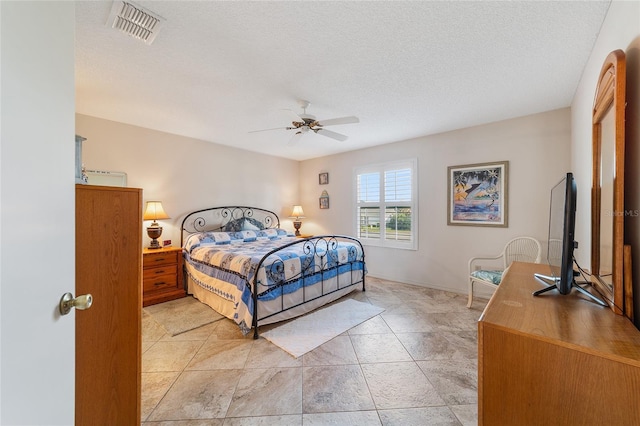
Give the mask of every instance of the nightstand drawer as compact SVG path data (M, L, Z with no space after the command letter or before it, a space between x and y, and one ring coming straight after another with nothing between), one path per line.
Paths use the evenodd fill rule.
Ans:
M173 264L177 264L177 256L181 253L177 251L172 252L161 252L150 254L146 254L144 257L144 268L152 268L158 265Z
M152 280L159 276L168 275L172 275L174 278L174 283L176 280L177 266L174 262L174 264L170 264L162 266L152 267L154 268L144 268L143 273L143 281Z
M171 288L175 289L177 286L177 278L176 273L174 267L174 272L170 272L170 268L167 268L168 273L160 275L146 275L147 271L145 271L145 277L143 281L143 292L147 293L160 290L167 288Z

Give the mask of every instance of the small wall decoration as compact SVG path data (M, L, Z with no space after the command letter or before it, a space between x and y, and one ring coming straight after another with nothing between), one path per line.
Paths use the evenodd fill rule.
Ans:
M329 209L329 196L327 190L323 191L319 199L319 208L322 209Z
M127 186L127 174L123 172L106 171L94 170L84 170L85 174L87 178L87 182L92 185L108 186L125 187Z
M497 227L508 227L507 205L508 171L508 160L500 162L474 164L448 167L448 225L492 226Z
M82 161L82 148L83 142L87 139L83 137L75 134L75 183L82 184L86 184L87 182L85 178L86 176L83 170Z
M324 172L319 174L319 183L320 185L324 185L329 183L329 174L328 172Z

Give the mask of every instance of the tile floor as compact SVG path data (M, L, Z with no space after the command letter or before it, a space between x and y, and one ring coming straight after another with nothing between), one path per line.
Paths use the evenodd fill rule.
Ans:
M475 425L477 421L477 321L488 300L475 300L472 309L466 309L466 296L458 294L367 277L367 292L357 290L346 296L384 308L384 312L297 359L263 338L254 341L251 335L244 337L235 324L226 319L174 337L168 336L150 316L143 314L142 401L142 425L184 426L279 425Z

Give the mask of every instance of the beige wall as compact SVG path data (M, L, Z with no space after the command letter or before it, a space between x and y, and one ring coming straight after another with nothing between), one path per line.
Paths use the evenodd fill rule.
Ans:
M203 141L93 117L76 114L76 133L88 139L83 143L83 162L87 169L127 172L128 186L143 188L143 200L160 200L171 219L162 221L163 231L162 240L171 239L174 246L180 243L180 224L186 213L203 208L227 205L244 205L260 207L275 211L280 217L282 226L292 230L292 225L288 217L294 204L298 204L298 162L246 151ZM144 231L143 243L148 246L149 240Z
M613 1L611 5L578 87L572 103L572 163L577 175L579 192L578 197L578 210L590 212L591 202L590 192L592 175L592 155L591 114L597 82L602 65L607 55L613 50L620 49L626 53L627 69L626 145L625 202L625 210L632 212L640 211L640 1ZM635 312L640 312L640 216L632 215L625 218L625 243L631 244L633 253L633 269L635 301ZM584 221L576 225L576 237L582 244L582 248L577 255L582 266L590 269L590 250L591 238L590 221ZM640 315L636 315L636 326L640 327Z
M306 214L302 228L303 233L319 234L323 233L354 234L353 199L353 171L356 166L397 159L417 158L419 186L419 249L414 251L367 247L368 270L374 276L465 293L467 260L474 255L499 253L508 239L521 235L532 235L543 241L547 234L549 190L570 167L570 113L568 108L530 116L302 162L266 156L206 142L78 114L76 118L76 132L87 138L83 147L83 160L87 168L127 172L129 186L144 188L144 200L160 199L172 219L162 222L164 229L162 240L172 238L174 246L178 244L180 221L188 211L215 205L242 204L269 208L279 213L285 227L292 228L288 215L291 204L302 203ZM502 160L509 160L509 228L447 226L447 166ZM325 188L330 196L330 209L320 211L317 199ZM329 185L318 185L318 172L329 172Z
M301 198L307 217L303 225L304 232L315 233L333 232L353 235L355 231L354 204L354 168L362 165L416 157L418 161L419 199L419 237L418 250L414 251L367 247L366 253L369 273L375 276L459 292L467 292L467 261L472 256L498 254L509 239L522 235L532 235L546 245L550 188L570 169L570 112L568 108L466 129L301 162L300 173ZM509 228L447 226L447 167L451 166L505 160L509 161ZM330 210L318 209L318 197L325 188L330 196ZM318 185L318 172L329 172L330 180L328 185Z

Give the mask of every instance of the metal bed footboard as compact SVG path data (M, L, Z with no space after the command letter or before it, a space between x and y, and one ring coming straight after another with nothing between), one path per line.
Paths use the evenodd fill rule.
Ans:
M257 265L256 272L252 281L253 309L253 317L254 339L259 338L258 322L271 317L352 286L362 283L362 291L366 291L365 284L366 271L364 250L360 241L352 237L339 235L323 235L302 239L286 244L271 251L264 256ZM320 260L320 264L314 263L302 269L299 274L272 285L263 293L258 293L259 276L257 272L261 269L268 257L289 247L301 245L305 254L310 257L315 257ZM287 307L284 306L284 293L281 298L281 310L258 319L258 301L260 296L265 293L277 290L299 279L303 280L301 302ZM360 247L360 254L343 263L330 261L330 257L333 256L340 241L353 243ZM320 285L321 294L307 297L306 287L303 282L305 278L320 275L320 282L312 285ZM328 290L325 286L325 275L336 270L336 288ZM281 273L284 269L284 263L279 259L268 266L273 271ZM345 285L340 285L340 273L349 273L351 278ZM356 277L353 272L361 270L361 277ZM361 265L361 269L355 269L356 265ZM356 247L349 248L357 253ZM344 272L339 272L340 268Z

